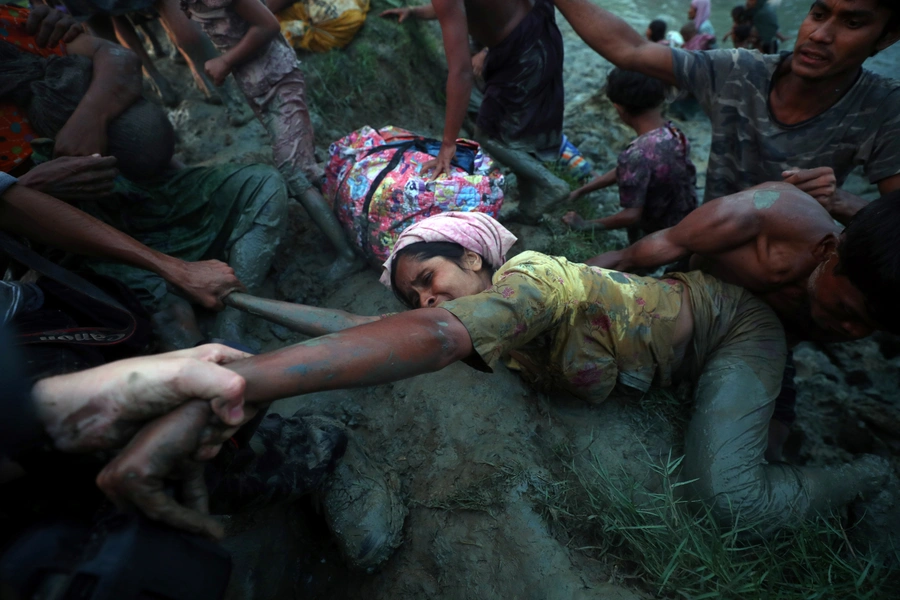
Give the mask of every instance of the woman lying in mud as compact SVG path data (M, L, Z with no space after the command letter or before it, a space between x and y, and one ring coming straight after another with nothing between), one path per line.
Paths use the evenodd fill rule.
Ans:
M412 311L383 317L368 317L239 295L231 295L231 304L311 335L330 334L304 343L227 365L246 378L245 412L252 417L253 405L292 395L330 389L376 385L439 370L459 360L485 371L505 360L530 381L563 389L593 404L604 401L616 385L639 392L685 379L695 384L693 415L686 434L683 477L689 494L708 503L720 522L756 523L765 532L791 524L817 511L846 504L859 494L877 490L888 474L880 460L870 456L835 469L812 469L764 462L768 425L780 386L786 351L783 330L774 313L750 293L697 271L658 280L605 270L530 251L504 259L516 238L494 219L478 213L453 213L431 217L407 229L399 238L382 279ZM145 427L126 450L106 468L97 481L113 500L133 503L159 518L196 531L210 531L210 520L179 506L162 492L161 478L184 472L184 458L223 439L209 433L210 412L206 403L191 403ZM196 469L185 489L197 489Z

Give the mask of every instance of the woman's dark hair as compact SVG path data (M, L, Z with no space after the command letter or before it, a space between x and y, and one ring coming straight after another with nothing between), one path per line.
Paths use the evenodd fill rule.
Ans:
M649 24L650 36L650 40L654 42L658 42L664 39L667 31L667 26L666 22L660 19L655 19Z
M664 102L666 89L665 84L660 80L637 72L613 68L607 75L606 94L610 101L624 107L629 113L636 115L658 107Z
M900 246L897 242L897 233L900 229L900 190L895 190L872 202L857 213L844 230L837 249L839 261L835 271L845 276L864 295L868 313L883 329L895 334L900 334L900 312L896 311L897 300L900 296Z
M394 256L391 262L391 288L397 298L407 307L414 308L399 292L396 281L397 266L401 257L409 257L415 261L420 262L437 257L445 258L455 263L461 268L465 268L463 257L465 253L465 248L459 244L452 242L416 242L399 250ZM483 261L483 267L493 272L494 267Z

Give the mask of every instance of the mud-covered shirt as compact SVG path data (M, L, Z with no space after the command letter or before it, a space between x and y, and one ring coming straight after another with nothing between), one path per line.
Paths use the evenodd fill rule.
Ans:
M689 213L697 207L696 186L696 169L689 157L690 145L684 134L670 123L637 137L618 157L616 174L620 203L623 208L643 208L639 227L647 234L676 225Z
M542 389L563 388L592 403L604 401L617 383L644 392L653 384L669 385L676 367L672 345L677 317L681 307L683 284L675 279L657 280L569 262L564 258L528 251L516 256L498 269L487 291L440 304L462 321L469 333L476 353L492 368L501 360L514 359L526 380Z
M863 165L866 176L873 183L900 173L900 83L862 69L855 83L837 103L822 113L801 123L786 125L778 122L770 112L768 101L773 77L779 65L790 54L766 55L743 49L690 52L672 49L674 69L678 85L695 96L711 119L712 135L705 192L705 201L734 193L767 181L781 181L783 171L791 167L804 169L827 166L833 168L839 187L856 165Z

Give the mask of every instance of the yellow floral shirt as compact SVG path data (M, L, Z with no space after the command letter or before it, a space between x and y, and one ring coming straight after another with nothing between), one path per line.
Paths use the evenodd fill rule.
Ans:
M676 319L681 307L683 283L674 279L652 279L570 262L563 258L527 251L513 258L498 269L493 278L493 286L482 293L457 299L440 305L460 319L470 334L475 351L489 366L494 367L499 360L513 358L522 368L523 376L541 387L561 387L588 401L602 402L618 383L644 392L654 383L665 386L672 381L675 359L672 347Z

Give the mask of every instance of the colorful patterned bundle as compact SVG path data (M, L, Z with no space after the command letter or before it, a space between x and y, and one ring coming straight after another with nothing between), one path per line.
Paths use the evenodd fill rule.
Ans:
M478 211L497 217L503 200L504 177L474 141L458 139L452 177L443 175L436 181L430 181L430 173L420 174L421 165L433 159L440 147L440 141L419 136L399 128L387 127L377 131L367 126L331 144L323 194L331 203L339 220L353 243L360 247L371 264L379 266L388 257L398 236L407 227L435 214L453 211Z

